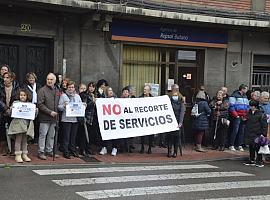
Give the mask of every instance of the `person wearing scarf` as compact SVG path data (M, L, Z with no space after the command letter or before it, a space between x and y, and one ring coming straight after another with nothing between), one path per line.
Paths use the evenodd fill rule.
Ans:
M25 84L23 86L24 89L28 91L31 95L32 97L32 103L37 104L37 92L41 87L41 85L40 84L35 81L37 81L37 77L35 73L33 72L27 72L25 79L26 77ZM38 143L39 133L39 123L37 119L35 119L34 122L34 141L32 142L37 143Z
M67 88L66 92L61 95L58 106L58 110L63 112L62 115L61 121L63 124L63 142L62 146L64 151L63 155L66 159L70 159L71 157L69 156L79 157L78 153L76 151L76 137L77 133L78 125L77 117L67 117L66 114L66 106L71 102L78 102L76 103L82 102L80 96L76 93L75 88L75 82L70 80L67 84Z

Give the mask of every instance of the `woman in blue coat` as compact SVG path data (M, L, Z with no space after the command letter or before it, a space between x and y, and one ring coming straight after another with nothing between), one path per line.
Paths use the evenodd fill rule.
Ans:
M194 116L193 121L192 127L194 131L195 139L195 143L196 145L195 150L199 152L205 152L203 148L202 150L201 143L202 145L202 139L205 132L209 127L208 116L210 116L211 112L211 110L206 100L206 96L204 92L201 91L200 90L196 96L196 99L195 104L199 105L198 106L198 115Z

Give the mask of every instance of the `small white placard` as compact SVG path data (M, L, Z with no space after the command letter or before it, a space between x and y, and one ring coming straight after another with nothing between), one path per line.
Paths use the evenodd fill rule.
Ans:
M69 102L67 106L66 107L66 117L84 117L85 115L85 105L81 102Z
M25 119L34 120L35 118L36 109L36 105L32 103L28 102L14 102L12 106L12 112L11 117L14 118Z

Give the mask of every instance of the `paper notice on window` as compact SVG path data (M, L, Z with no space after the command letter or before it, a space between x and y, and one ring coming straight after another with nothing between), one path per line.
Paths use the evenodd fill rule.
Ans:
M168 79L168 89L166 90L171 90L171 87L174 83L174 79Z
M70 102L66 107L66 117L84 117L85 115L85 105L81 102Z

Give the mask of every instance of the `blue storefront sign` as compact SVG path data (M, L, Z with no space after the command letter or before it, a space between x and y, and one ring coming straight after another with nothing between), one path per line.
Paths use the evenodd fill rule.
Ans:
M226 48L227 46L228 35L226 30L212 28L196 27L186 26L167 24L163 24L147 23L142 21L124 20L114 20L112 24L112 40L124 41L137 42L151 43L168 44L177 45L196 46L213 47L222 48Z

